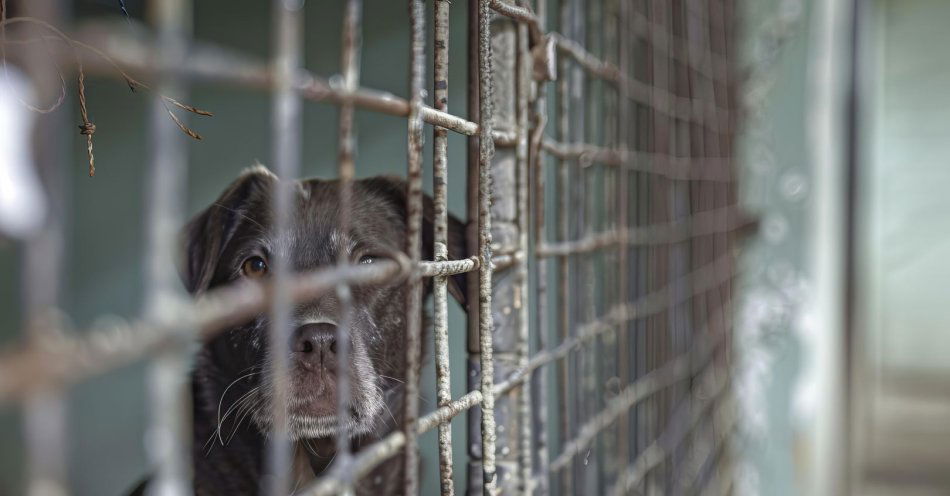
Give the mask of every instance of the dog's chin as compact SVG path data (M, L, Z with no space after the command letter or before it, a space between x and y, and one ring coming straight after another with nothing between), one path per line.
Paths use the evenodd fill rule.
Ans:
M339 428L335 408L321 402L317 404L297 404L288 409L288 435L291 440L295 441L307 439L328 438L336 436ZM379 408L365 408L353 407L350 413L344 417L344 428L351 437L370 433L374 428ZM270 415L261 415L257 411L253 421L264 435L269 435L273 421Z
M338 427L337 416L318 416L291 414L289 417L289 437L295 441L307 439L326 438L336 436ZM351 437L367 433L371 429L368 422L358 420L350 415L346 415L344 426Z

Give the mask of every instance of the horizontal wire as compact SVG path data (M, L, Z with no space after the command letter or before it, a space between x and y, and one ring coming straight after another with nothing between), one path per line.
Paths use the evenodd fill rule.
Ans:
M662 439L656 439L623 471L615 484L607 494L618 496L626 494L650 472L661 464L679 444L679 440L673 441L669 447L663 446ZM690 420L690 429L681 434L684 438L704 417L707 409L714 404L718 405L712 414L715 419L726 417L726 424L724 429L719 430L716 439L717 444L721 445L730 433L735 421L735 414L728 413L734 408L731 401L714 401L727 393L730 381L727 377L717 385L709 401L702 407L693 411Z
M45 322L50 331L49 336L17 348L5 350L0 358L0 403L22 398L27 392L56 384L73 383L124 365L193 336L184 334L196 330L198 338L208 340L226 327L239 324L266 310L274 290L266 284L249 283L212 290L194 301L186 300L175 304L176 323L127 322L117 317L111 323L98 325L79 337L66 333L61 322ZM333 290L340 284L354 285L396 283L410 273L406 257L397 257L396 261L383 261L368 265L336 266L298 275L291 281L290 298L296 302L314 298ZM437 262L421 262L414 273L419 277L460 274L474 270L479 266L472 258Z
M740 215L740 211L733 207L721 207L721 208L703 211L678 221L655 225L613 229L597 233L575 240L537 243L536 248L536 255L540 257L563 256L590 252L622 245L642 246L647 245L675 243L702 236L732 232L750 221L747 217Z
M697 49L698 44L689 39L679 39L684 43L672 43L670 38L677 38L668 35L662 30L654 30L650 33L651 28L656 25L640 13L634 13L633 31L642 37L652 36L651 40L655 50L671 54L673 59L685 65L706 77L719 82L726 82L725 64L718 64L712 68L713 61L704 59L698 63L690 60L688 48ZM527 24L531 34L532 41L537 42L543 35L543 31L540 27L540 20L535 13L525 7L510 4L500 0L492 0L489 6L499 14L519 22ZM600 61L597 57L589 53L580 44L560 37L556 42L577 61L598 61L589 63L593 72L598 75L605 74L612 78L616 74L622 74L609 63ZM709 54L714 58L718 58L717 54Z
M650 315L686 300L696 295L717 287L735 277L730 268L731 255L724 255L717 260L673 282L661 289L639 298L632 303L616 305L602 317L578 327L576 334L563 341L555 348L538 352L533 355L527 366L518 369L509 375L505 381L496 384L500 394L504 394L526 380L534 370L564 357L584 343L611 329L617 324ZM685 294L677 301L670 303L670 294L675 288L692 283L692 293Z
M549 471L553 473L565 468L577 454L590 444L596 435L609 426L637 403L663 389L692 376L703 368L711 366L709 359L726 340L724 333L706 334L700 331L704 341L693 346L686 352L628 385L595 416L581 427L577 436L565 442L558 457L550 463ZM716 390L715 396L722 387L721 385Z
M585 143L567 144L545 138L542 142L542 150L559 159L578 160L583 165L602 164L610 166L618 166L630 171L650 173L676 180L701 180L719 182L733 182L729 159L712 157L679 157L663 154L628 150L624 148L611 148Z
M154 63L150 48L140 40L116 34L103 24L91 23L79 33L82 46L101 56L84 58L85 66L90 71L105 75L120 75L116 70L116 66L149 76L172 72L196 82L223 83L271 91L276 83L273 72L266 62L208 42L195 42L190 45L187 59L180 66L166 67ZM361 87L350 90L335 78L326 79L300 68L294 82L294 88L307 100L337 104L349 103L360 108L399 117L408 117L410 113L410 101L385 91ZM423 121L464 135L472 136L478 134L478 124L422 104L420 114ZM513 146L518 136L511 130L500 130L492 133L493 139L502 146Z

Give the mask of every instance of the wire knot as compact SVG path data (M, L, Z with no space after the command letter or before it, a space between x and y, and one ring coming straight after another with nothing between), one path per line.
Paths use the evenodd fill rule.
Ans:
M78 126L80 130L80 134L84 135L91 136L95 133L96 127L94 123L90 122L85 122Z

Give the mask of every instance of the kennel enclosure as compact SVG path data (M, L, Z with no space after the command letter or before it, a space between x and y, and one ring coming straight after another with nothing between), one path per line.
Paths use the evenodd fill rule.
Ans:
M21 22L25 35L53 39L81 54L62 66L115 75L119 68L153 84L150 132L147 291L142 319L94 328L80 334L61 332L48 309L55 308L63 226L55 216L40 235L25 244L25 341L0 359L0 401L21 403L25 411L30 494L69 494L65 455L57 448L67 436L64 391L70 384L137 360L149 360L150 452L157 494L188 493L191 444L187 408L188 347L259 311L272 313L274 342L284 342L292 303L332 292L347 303L350 285L399 281L417 287L432 278L432 354L436 367L437 409L422 415L417 401L406 401L402 428L356 454L342 441L332 468L299 494L346 494L357 479L402 450L406 456L405 494L419 494L419 433L437 429L441 492L452 495L456 478L464 474L469 492L567 494L715 494L731 492L730 439L735 425L729 375L734 237L743 220L737 209L733 155L738 77L734 62L735 11L731 0L607 0L430 2L408 1L406 22L411 26L410 91L404 98L360 86L361 14L372 2L346 1L339 75L326 79L303 69L303 8L320 8L297 0L273 1L273 58L267 62L188 41L189 1L157 0L148 5L158 38L141 53L89 46L70 36L55 0L18 2L23 15L50 23ZM215 290L194 302L186 298L174 273L166 270L176 260L187 164L182 129L169 116L167 94L184 103L188 83L197 80L269 91L272 95L273 170L282 178L299 178L304 130L301 107L316 102L338 106L338 174L345 184L356 176L355 110L359 109L406 117L409 243L402 258L369 266L341 265L297 275L277 263L269 285ZM446 276L469 273L468 364L450 363L447 314ZM467 182L469 258L448 260L446 187L450 180ZM423 139L433 140L434 260L421 260ZM418 290L406 302L409 333L406 398L418 397L423 303ZM59 82L44 77L37 45L8 47L7 57L21 63L43 92L56 94ZM449 16L468 16L468 61L449 60ZM278 422L268 463L277 475L290 463L285 425ZM48 191L55 192L61 159L38 150L38 163ZM468 167L447 161L448 133L468 136ZM277 230L288 229L289 185L276 194ZM451 368L465 368L470 391L453 399L450 387ZM467 440L451 439L450 421L465 414L469 425ZM62 112L43 115L41 126L56 134L63 129ZM468 63L469 81L448 81L448 66ZM448 93L467 93L468 109L448 109ZM271 480L270 494L290 494L289 480L278 475ZM453 443L467 442L467 459L453 459ZM5 17L5 36L12 36L15 17ZM287 363L277 359L273 373L286 373ZM337 376L346 385L348 371L342 366ZM351 202L346 186L339 202Z

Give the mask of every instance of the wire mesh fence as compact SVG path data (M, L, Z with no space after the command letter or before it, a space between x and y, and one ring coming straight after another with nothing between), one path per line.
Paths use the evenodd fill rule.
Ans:
M149 360L150 436L154 494L187 494L191 486L191 444L185 382L189 346L255 315L269 312L271 346L276 350L290 339L292 305L333 293L343 306L337 333L338 419L349 409L348 324L352 310L351 287L395 283L406 285L406 391L400 427L373 444L353 452L345 422L339 422L334 463L327 472L295 494L351 494L364 476L383 463L404 463L401 494L419 494L419 434L438 429L440 489L452 495L459 467L465 466L469 492L567 494L727 494L731 487L729 440L735 423L729 379L734 232L741 227L732 166L737 77L733 61L734 6L731 0L534 0L471 0L468 5L434 0L431 24L421 0L407 2L411 39L409 96L402 98L360 86L362 1L346 0L340 76L327 80L303 69L303 0L273 1L274 60L263 61L219 51L193 49L187 31L190 1L151 1L158 41L146 57L98 51L85 64L90 70L136 69L157 80L150 117L148 294L142 320L92 329L80 336L57 333L47 310L55 307L55 273L29 263L28 327L36 336L0 357L0 402L20 401L37 426L26 433L31 494L68 494L64 454L55 448L65 441L63 396L70 385L135 360ZM192 301L165 267L175 263L187 158L177 135L184 125L168 118L166 94L181 100L189 80L229 83L272 92L273 170L284 180L300 177L303 102L325 102L338 106L338 171L343 229L348 225L355 173L354 110L363 109L407 118L407 247L393 260L353 266L342 253L338 264L300 275L278 258L268 283L215 289ZM452 398L449 361L448 276L469 274L468 393ZM291 494L291 444L284 407L289 390L275 382L267 494ZM432 279L437 409L421 416L418 404L423 327L422 284ZM468 258L449 259L447 184L464 180L468 188ZM422 259L423 141L430 128L433 138L433 260ZM469 81L449 81L449 18L467 14L469 18ZM293 185L283 181L272 199L277 233L289 231ZM468 460L453 460L451 419L468 412ZM469 156L466 173L447 159L448 133L468 136ZM35 18L61 26L55 0L31 0L24 9ZM29 250L56 253L63 226L53 222ZM466 116L448 106L449 90L468 94ZM278 378L288 373L287 358L275 359L268 373ZM38 160L55 188L55 156ZM435 65L427 83L426 53L431 50Z

